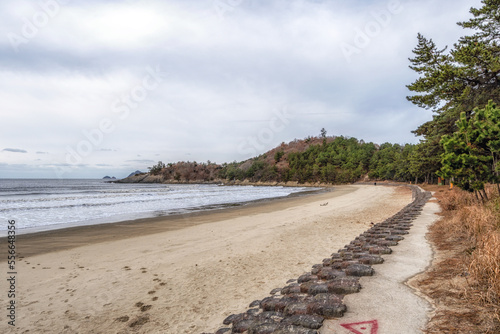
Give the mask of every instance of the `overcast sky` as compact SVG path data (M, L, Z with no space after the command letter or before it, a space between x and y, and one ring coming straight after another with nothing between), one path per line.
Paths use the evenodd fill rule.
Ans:
M214 161L219 163L245 160L292 139L318 135L323 126L329 135L343 135L374 142L417 143L418 139L410 132L433 116L430 112L414 106L404 98L409 94L405 86L417 78L408 66L418 31L433 39L440 46L451 45L466 32L455 23L468 19L470 6L481 7L480 1L462 0L371 0L213 0L123 1L18 0L0 2L0 178L61 178L117 176L123 177L138 169L144 171L158 161Z

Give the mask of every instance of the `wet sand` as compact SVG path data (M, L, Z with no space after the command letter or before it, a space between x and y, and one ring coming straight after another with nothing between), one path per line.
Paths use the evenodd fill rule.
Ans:
M370 227L370 222L378 222L394 214L411 201L411 191L405 188L355 185L338 187L332 192L256 203L229 209L171 217L73 228L18 236L18 254L25 257L18 263L16 331L12 331L5 320L0 323L0 332L31 333L190 333L213 332L222 325L222 320L228 315L246 310L251 301L266 297L272 289L284 286L288 279L297 277ZM8 301L3 293L0 300L3 305ZM2 292L7 290L6 282L2 282Z

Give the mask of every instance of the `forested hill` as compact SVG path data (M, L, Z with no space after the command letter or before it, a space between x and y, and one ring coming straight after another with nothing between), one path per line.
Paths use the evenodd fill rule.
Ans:
M366 143L361 139L341 137L313 137L302 140L296 140L288 144L284 144L260 156L241 163L235 163L224 165L220 172L221 178L230 179L248 179L252 181L275 181L279 182L296 181L300 183L314 183L318 182L339 184L355 182L367 178L385 180L407 181L426 177L420 173L412 173L411 166L408 162L415 147L414 145L402 145L386 143L381 145Z
M380 180L414 181L417 179L421 181L430 180L431 174L421 170L422 161L415 153L416 145L403 145L386 143L379 145L350 137L328 137L324 135L285 143L259 156L241 162L225 163L221 165L209 162L204 163L192 162L181 162L165 164L161 162L150 168L150 173L131 177L128 181L171 182L210 182L240 180L248 180L252 182L284 182L293 181L301 183L331 183L335 184L348 183L369 179Z

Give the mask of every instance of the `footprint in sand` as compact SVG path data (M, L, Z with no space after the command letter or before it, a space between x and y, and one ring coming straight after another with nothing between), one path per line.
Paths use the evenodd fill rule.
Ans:
M152 305L144 305L140 308L141 312L145 312L152 308Z
M134 305L137 307L143 312L144 312L152 308L152 305L145 305L145 304L141 302L138 302Z
M120 317L116 319L115 320L119 322L125 322L129 321L129 316L124 316Z
M132 328L141 326L150 321L148 316L142 316L140 317L139 317L131 323L130 323L129 327L131 327Z

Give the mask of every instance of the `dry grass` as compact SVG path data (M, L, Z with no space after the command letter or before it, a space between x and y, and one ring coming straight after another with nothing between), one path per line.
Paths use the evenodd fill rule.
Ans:
M478 246L471 256L470 272L475 281L475 287L481 292L480 296L483 303L490 303L494 305L500 305L500 233L497 231L488 235L484 235L478 243ZM500 314L498 314L498 318L500 321Z
M500 333L500 199L497 192L492 188L488 190L489 202L484 204L478 201L474 195L455 189L450 191L443 187L432 186L426 190L435 191L435 195L443 210L443 218L431 227L428 237L436 248L436 259L430 269L417 280L418 287L431 298L436 307L436 311L426 330L427 333Z

